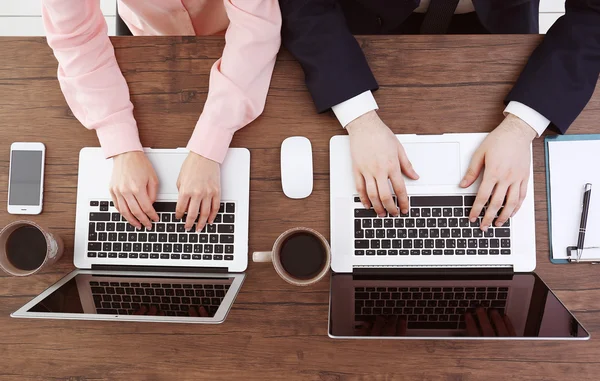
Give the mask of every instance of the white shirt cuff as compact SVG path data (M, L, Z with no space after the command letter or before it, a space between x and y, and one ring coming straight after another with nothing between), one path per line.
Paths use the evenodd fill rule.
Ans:
M338 104L332 107L333 111L340 123L344 128L351 122L361 116L373 110L377 110L378 106L370 89L356 96Z
M550 121L541 114L535 110L526 105L516 101L510 101L504 111L504 116L508 113L515 115L529 125L533 129L535 130L538 136L541 136L550 123Z

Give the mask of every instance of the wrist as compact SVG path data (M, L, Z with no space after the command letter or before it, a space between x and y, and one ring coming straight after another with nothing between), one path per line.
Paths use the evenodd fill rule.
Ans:
M193 151L189 151L188 157L194 160L206 162L219 164L219 163L202 155L197 153Z
M369 128L375 124L372 122L379 120L379 117L375 109L362 115L355 119L346 126L346 129L350 135Z
M123 152L112 156L113 160L122 160L129 157L134 157L139 155L143 156L145 152L141 151L126 151L128 152Z
M527 123L518 117L514 115L509 113L505 118L506 125L508 129L514 132L524 139L531 141L535 139L538 135L536 130Z

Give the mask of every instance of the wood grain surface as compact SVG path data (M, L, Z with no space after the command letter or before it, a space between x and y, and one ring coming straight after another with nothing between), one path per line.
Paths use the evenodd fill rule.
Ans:
M308 288L297 288L282 281L270 265L249 263L247 278L226 322L217 326L10 319L10 314L73 269L72 259L78 154L81 147L98 145L95 133L85 130L68 109L56 79L56 62L44 38L0 38L0 227L20 217L6 214L9 149L12 141L42 141L47 148L44 213L31 219L58 232L66 242L66 253L58 264L41 274L21 279L0 274L0 380L82 380L115 379L127 380L230 379L253 380L390 380L413 379L436 380L597 380L600 369L600 343L594 336L600 332L600 268L592 265L552 265L549 261L545 179L542 139L534 142L535 197L537 228L537 271L593 335L588 342L337 341L327 338L328 279ZM381 87L376 94L382 119L397 133L489 132L502 120L503 100L541 36L506 36L424 36L364 37L359 39ZM280 53L265 111L259 119L236 134L231 146L251 149L250 251L268 249L283 230L297 226L309 226L329 237L328 139L344 132L330 113L318 115L303 82L303 74L297 62L286 52ZM128 82L143 145L168 149L185 146L206 99L209 69L222 52L223 38L113 37L119 63ZM286 137L296 135L307 136L313 143L315 180L313 194L305 200L289 200L281 193L278 147ZM600 95L598 91L568 133L600 133Z

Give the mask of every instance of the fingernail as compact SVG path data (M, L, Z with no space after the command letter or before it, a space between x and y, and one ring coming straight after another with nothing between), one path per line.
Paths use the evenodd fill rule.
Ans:
M408 209L403 209L402 212L402 214L408 214Z
M482 231L487 232L488 228L488 226L486 225L481 227Z
M476 218L472 218L471 217L470 222L475 222L476 220Z
M363 206L365 209L369 209L370 208L368 204L364 203L363 202Z
M463 187L467 185L467 181L463 179L460 183L460 186Z

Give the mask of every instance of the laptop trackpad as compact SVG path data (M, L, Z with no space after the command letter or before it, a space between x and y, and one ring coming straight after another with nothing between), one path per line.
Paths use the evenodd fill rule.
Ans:
M437 143L407 143L403 144L408 157L412 163L415 170L421 178L416 181L406 178L407 185L413 186L426 185L456 185L461 181L460 160L460 143L456 142L441 142Z

